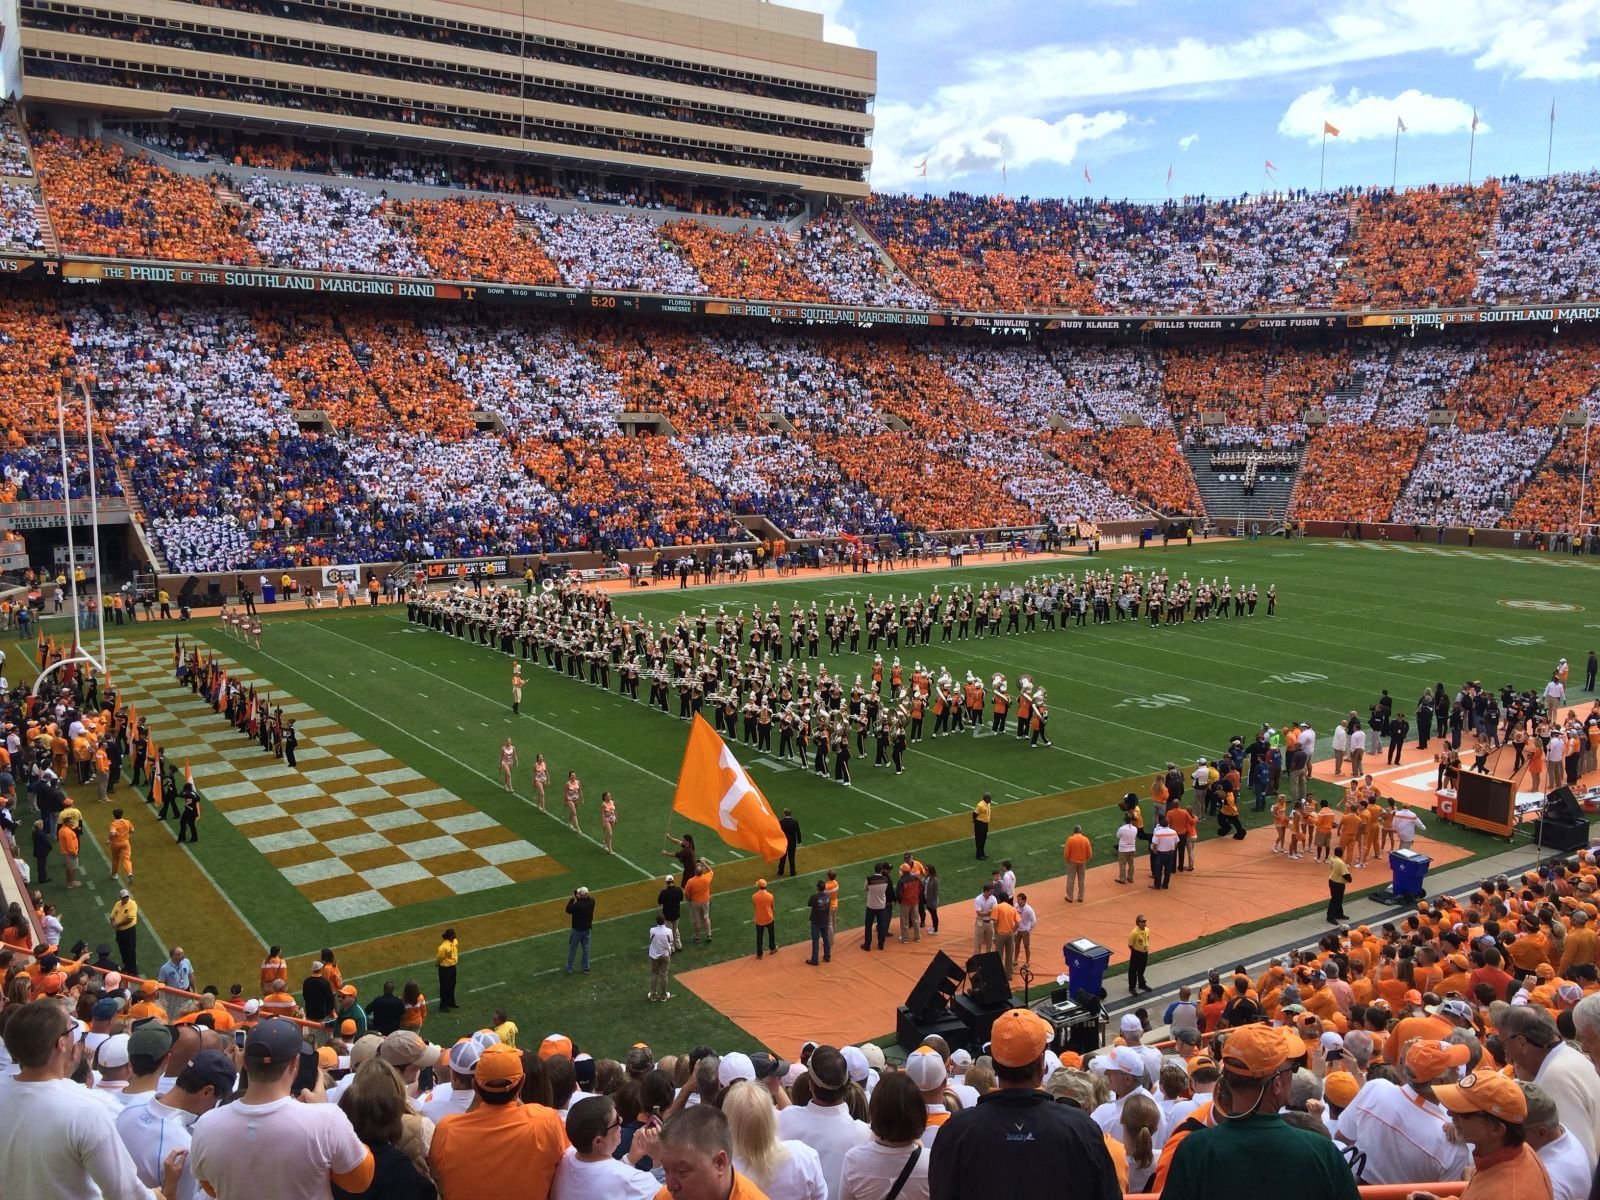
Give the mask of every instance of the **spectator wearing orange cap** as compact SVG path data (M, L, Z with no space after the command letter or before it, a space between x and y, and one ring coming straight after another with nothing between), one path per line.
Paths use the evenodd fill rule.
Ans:
M1057 1103L1042 1088L1046 1051L1054 1033L1048 1023L1028 1009L1013 1009L996 1020L991 1033L991 1053L998 1085L978 1106L955 1113L943 1126L933 1144L929 1175L931 1198L941 1200L987 1195L1027 1198L1058 1195L1064 1179L1078 1181L1075 1194L1090 1200L1120 1200L1120 1187L1099 1126L1080 1110Z
M428 1160L441 1194L453 1200L501 1200L512 1194L546 1200L569 1139L557 1112L542 1105L524 1105L519 1096L525 1074L520 1053L508 1047L494 1044L482 1051L473 1069L473 1086L478 1101L469 1111L445 1116L435 1128Z
M1449 1112L1458 1138L1472 1146L1475 1172L1463 1194L1464 1200L1550 1200L1553 1194L1548 1172L1526 1140L1524 1127L1527 1117L1527 1100L1515 1082L1499 1074L1483 1072L1466 1075L1460 1083L1437 1088L1438 1102ZM1413 1200L1437 1200L1432 1193L1420 1190L1412 1194Z
M1380 1079L1369 1079L1345 1109L1336 1129L1338 1142L1356 1145L1368 1161L1362 1177L1372 1184L1395 1184L1462 1179L1468 1165L1466 1148L1451 1138L1448 1115L1435 1099L1435 1087L1456 1080L1473 1055L1468 1047L1431 1038L1408 1041L1402 1066L1405 1083L1400 1085Z

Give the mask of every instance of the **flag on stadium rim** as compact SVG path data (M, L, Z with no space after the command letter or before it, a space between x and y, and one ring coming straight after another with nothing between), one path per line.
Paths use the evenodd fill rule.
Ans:
M1268 174L1275 173L1278 169L1269 159L1265 161L1265 169Z
M920 177L927 177L927 158L925 157L917 165Z
M1092 179L1088 167L1084 166L1084 176L1086 183L1093 185L1092 184Z
M715 830L726 844L751 851L771 863L786 853L787 840L768 801L714 729L701 715L695 714L678 779L672 807L676 813Z
M1407 132L1408 129L1403 120L1403 118L1397 115L1397 128L1398 132Z
M1336 137L1340 136L1340 130L1325 119L1323 125L1323 130L1325 135L1330 135Z
M1479 117L1474 106L1471 122L1471 131L1475 132L1479 125Z

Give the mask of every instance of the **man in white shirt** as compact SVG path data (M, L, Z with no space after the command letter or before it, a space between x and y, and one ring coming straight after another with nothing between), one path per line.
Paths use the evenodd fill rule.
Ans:
M375 1164L372 1152L360 1142L342 1109L327 1103L320 1076L303 1101L290 1094L303 1041L299 1027L286 1019L276 1018L259 1023L246 1037L245 1060L249 1084L245 1099L208 1111L194 1126L189 1164L194 1176L215 1200L258 1200L267 1180L275 1200L328 1200L331 1183L351 1192L364 1192L373 1180Z
M1591 1173L1582 1145L1562 1124L1554 1100L1535 1083L1520 1084L1527 1102L1527 1116L1523 1126L1528 1145L1535 1151L1550 1177L1554 1200L1586 1200L1590 1193Z
M1155 1097L1145 1085L1147 1077L1144 1056L1134 1047L1124 1045L1115 1047L1110 1051L1104 1071L1105 1081L1112 1091L1113 1099L1093 1110L1090 1115L1105 1133L1126 1145L1126 1135L1121 1118L1122 1108L1130 1096L1143 1095L1155 1102ZM1169 1132L1166 1118L1164 1114L1153 1136L1153 1148L1159 1152Z
M414 1107L420 1114L436 1123L448 1115L467 1111L474 1096L473 1075L481 1053L480 1045L471 1039L464 1039L455 1044L448 1053L450 1080L439 1082L434 1088L420 1096Z
M674 930L659 911L654 924L649 931L648 953L651 971L651 981L647 999L651 1001L666 1001L672 994L668 988L670 977L670 962L673 952Z
M1451 1116L1435 1101L1433 1087L1454 1081L1472 1057L1467 1046L1421 1039L1405 1047L1402 1073L1407 1082L1398 1086L1383 1079L1368 1079L1339 1117L1335 1140L1341 1144L1354 1144L1366 1157L1365 1180L1374 1184L1404 1184L1426 1179L1447 1182L1462 1179L1470 1160L1469 1146L1452 1138Z
M95 1081L93 1087L97 1098L108 1098L114 1101L118 1110L124 1105L123 1095L132 1074L128 1045L130 1040L128 1034L117 1034L105 1039L93 1053L93 1060Z
M1308 762L1314 760L1316 745L1316 733L1311 725L1303 722L1298 739L1300 747L1307 755Z
M156 1189L161 1187L164 1161L174 1151L188 1151L191 1143L191 1128L201 1115L209 1111L233 1092L237 1073L228 1058L217 1049L200 1052L179 1075L175 1086L163 1096L125 1108L116 1120L116 1131L133 1158L140 1181ZM203 1200L204 1196L186 1160L178 1179L173 1200Z
M1023 964L1031 966L1031 934L1037 924L1037 913L1028 902L1026 893L1017 893L1016 903L1019 919L1017 930L1017 951Z
M1392 824L1401 849L1410 849L1418 831L1425 831L1426 827L1416 814L1403 804L1394 814Z
M1518 1081L1536 1082L1555 1104L1562 1124L1582 1145L1591 1172L1596 1164L1597 1131L1600 1127L1600 1074L1589 1060L1562 1038L1549 1011L1534 1005L1514 1005L1497 1002L1490 1007L1491 1018Z
M872 1136L870 1125L851 1118L845 1104L849 1083L848 1071L843 1054L833 1046L819 1046L813 1051L808 1068L811 1085L811 1101L804 1105L793 1105L778 1112L779 1139L803 1141L818 1152L830 1197L838 1197L845 1154L853 1147L869 1141Z
M660 1187L651 1171L640 1170L636 1164L655 1150L658 1130L648 1125L636 1131L624 1162L612 1156L620 1145L622 1121L610 1096L590 1096L582 1099L566 1113L566 1132L571 1145L558 1165L549 1194L551 1200L588 1200L600 1196L622 1200L652 1200Z
M1118 883L1131 884L1134 879L1135 862L1138 846L1138 828L1130 814L1116 830L1118 861Z
M39 1200L79 1200L90 1195L110 1200L151 1200L152 1192L140 1182L132 1157L116 1134L113 1112L70 1078L80 1059L79 1026L55 1001L34 1001L11 1013L4 1035L5 1049L20 1071L0 1084L0 1161L6 1195Z
M975 897L973 903L975 919L974 932L974 955L997 949L992 913L998 902L993 893L993 883L985 883L980 894Z

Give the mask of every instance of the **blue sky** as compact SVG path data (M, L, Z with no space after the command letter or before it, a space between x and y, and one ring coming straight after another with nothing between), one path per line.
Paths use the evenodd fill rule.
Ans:
M1405 122L1397 158L1400 185L1466 180L1472 112L1479 115L1472 176L1544 174L1551 102L1555 104L1553 170L1600 168L1600 0L1331 0L1323 4L1139 0L783 0L824 14L828 38L877 50L879 70L872 184L877 190L943 193L953 190L1039 196L1163 197L1172 168L1172 194L1232 195L1271 187L1263 163L1275 163L1277 187L1317 187L1324 119L1341 130L1327 141L1326 185L1389 184L1395 167L1396 118Z

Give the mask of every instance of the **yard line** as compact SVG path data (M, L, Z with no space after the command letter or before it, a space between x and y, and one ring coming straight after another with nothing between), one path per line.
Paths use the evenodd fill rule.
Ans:
M407 737L412 736L408 731L357 701L334 690L324 682L309 675L285 661L262 651L262 656L278 664L317 687L327 691L365 714ZM497 791L503 793L503 783L437 746L433 751L494 786ZM533 801L513 792L516 799L544 815L565 829L571 829L558 815L539 809ZM645 878L655 878L656 871L647 870L623 856L613 852L612 857L625 863ZM578 836L603 849L603 843L588 833L578 832ZM334 636L343 637L335 632Z
M473 988L467 989L469 994L488 990L495 987L504 986L506 981L497 981L493 983Z

